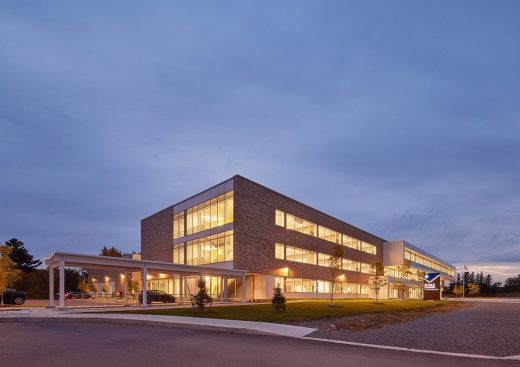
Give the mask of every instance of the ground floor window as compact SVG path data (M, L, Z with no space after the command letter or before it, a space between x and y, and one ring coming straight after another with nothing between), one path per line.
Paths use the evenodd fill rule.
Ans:
M275 277L275 286L279 284L284 292L293 293L331 293L332 287L330 281L295 278L283 277ZM359 294L368 295L369 289L368 285L357 283L335 283L335 293L340 294Z

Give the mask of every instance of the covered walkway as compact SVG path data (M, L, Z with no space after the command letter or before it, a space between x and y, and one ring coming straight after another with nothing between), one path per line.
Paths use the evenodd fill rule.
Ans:
M191 276L216 276L220 277L222 284L221 289L225 288L224 280L227 278L239 278L245 286L246 271L242 270L226 269L208 266L199 266L185 265L153 261L81 254L62 252L56 252L45 259L45 265L47 265L49 270L49 307L55 307L54 292L54 269L59 268L59 309L65 309L65 268L68 267L111 270L120 272L122 277L125 279L123 296L124 305L129 305L127 275L135 272L139 272L141 276L142 297L143 301L147 299L147 284L148 274L152 272L171 274L180 278L180 287L179 302L183 303L185 299L186 277ZM245 304L246 296L246 287L242 286L241 301ZM141 307L145 308L149 307L148 302L142 302ZM221 292L221 301L224 301L224 292Z

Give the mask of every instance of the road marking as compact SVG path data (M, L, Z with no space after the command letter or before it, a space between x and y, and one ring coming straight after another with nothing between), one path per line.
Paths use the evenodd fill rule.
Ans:
M510 356L504 357L496 356L492 356L473 354L460 353L450 352L446 352L431 350L426 350L392 346L352 342L337 340L320 338L306 337L301 337L301 339L319 341L340 344L373 348L391 350L412 352L417 353L432 354L449 356L456 357L471 358L478 359L501 360L520 360L520 355L516 356Z

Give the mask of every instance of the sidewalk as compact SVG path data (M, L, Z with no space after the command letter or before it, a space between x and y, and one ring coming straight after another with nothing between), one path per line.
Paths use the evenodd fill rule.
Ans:
M76 310L70 310L62 311L54 309L40 308L32 307L34 308L26 308L0 311L0 322L30 321L51 322L56 321L81 322L94 322L160 326L167 327L179 327L245 333L263 334L296 337L303 337L315 331L316 329L283 324L233 320L187 317L135 314L101 314L99 310L95 313L76 312ZM109 311L115 311L113 307Z

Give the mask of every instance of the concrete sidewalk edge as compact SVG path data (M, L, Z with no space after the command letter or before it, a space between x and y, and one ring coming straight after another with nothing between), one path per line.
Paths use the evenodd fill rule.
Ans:
M261 335L280 336L287 336L281 334L248 328L244 328L228 326L219 326L203 324L199 324L172 322L168 322L156 320L121 319L114 318L96 317L82 318L84 317L61 317L18 317L0 318L0 323L5 322L32 322L36 323L43 322L55 322L78 323L112 323L130 325L141 325L161 327L172 328L197 329L203 330L231 332L240 333Z

